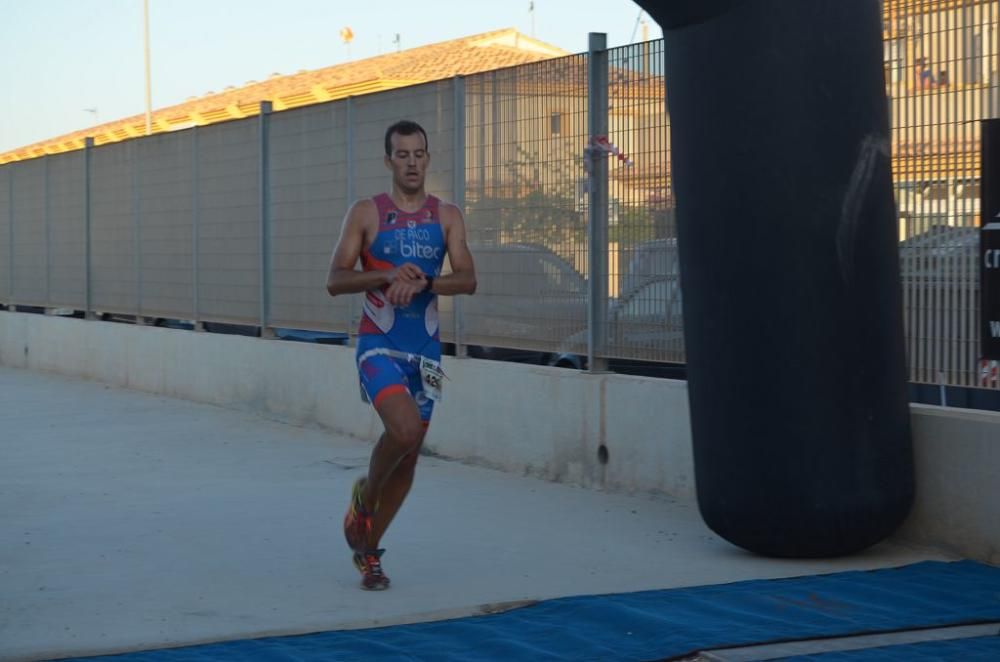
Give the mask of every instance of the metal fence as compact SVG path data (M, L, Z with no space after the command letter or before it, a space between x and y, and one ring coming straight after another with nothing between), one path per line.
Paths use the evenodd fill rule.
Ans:
M438 195L453 198L455 81L447 81L272 114L266 102L259 117L162 134L0 166L0 303L11 306L71 309L96 313L250 325L344 331L355 327L361 304L349 297L329 298L324 287L327 268L350 199L380 191L388 184L382 160L383 129L402 114L422 122L435 149L427 186Z
M448 342L588 356L595 367L614 359L684 362L674 203L671 194L669 120L665 105L662 40L606 50L597 39L589 53L274 113L265 101L259 116L0 166L0 303L161 318L349 332L356 328L361 308L358 297L328 297L323 287L330 256L350 201L383 190L390 184L382 160L384 126L404 116L420 122L428 132L432 157L427 189L464 207L481 286L474 297L441 298L442 338ZM978 384L978 305L979 119L998 115L997 0L952 2L905 1L885 3L886 82L891 105L908 348L912 381L964 385Z
M463 339L472 344L556 351L565 343L574 351L586 353L588 270L587 210L577 196L585 174L582 156L588 133L587 79L589 56L584 54L468 77L465 81L465 192L470 244L476 259L480 287L475 297L460 301Z
M893 166L897 200L907 348L911 378L914 382L967 386L981 385L979 354L979 249L981 153L981 120L1000 114L998 68L998 3L994 0L935 1L887 1L884 28L885 73L891 114Z

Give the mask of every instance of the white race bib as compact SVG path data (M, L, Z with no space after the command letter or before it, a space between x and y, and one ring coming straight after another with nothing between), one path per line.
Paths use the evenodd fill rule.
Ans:
M429 400L438 401L442 400L442 393L443 381L445 376L441 368L440 362L423 357L420 357L420 371L424 393Z

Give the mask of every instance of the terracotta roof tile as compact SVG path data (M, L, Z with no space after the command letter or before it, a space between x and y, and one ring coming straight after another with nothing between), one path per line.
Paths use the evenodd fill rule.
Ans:
M415 84L524 64L567 55L566 51L526 36L511 28L479 34L300 73L278 76L152 111L153 133L257 115L261 101L271 100L276 111ZM140 114L46 140L0 154L0 163L4 163L82 148L86 136L93 136L97 145L125 139L144 133L145 115Z

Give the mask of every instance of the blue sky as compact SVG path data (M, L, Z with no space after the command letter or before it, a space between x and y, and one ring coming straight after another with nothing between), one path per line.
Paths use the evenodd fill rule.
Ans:
M393 37L399 32L403 49L512 26L529 35L533 32L528 0L481 2L470 0L425 0L417 3L400 0L149 0L153 108L161 107L252 80L262 80L273 72L288 73L346 62L349 54L338 33L347 25L355 32L349 58L355 60L394 50ZM144 112L143 0L0 0L0 152L111 120ZM534 31L536 38L574 52L586 50L588 32L606 32L611 47L641 39L641 28L636 29L639 7L629 0L535 0ZM646 17L650 39L663 35L658 26Z

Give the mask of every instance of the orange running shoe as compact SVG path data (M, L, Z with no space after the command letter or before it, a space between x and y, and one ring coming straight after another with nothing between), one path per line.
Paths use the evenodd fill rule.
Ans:
M376 549L354 554L353 559L354 565L362 575L361 588L365 590L377 591L389 588L390 582L389 578L384 574L381 564L381 557L385 550L383 549Z
M351 500L344 519L344 534L348 545L356 554L363 554L368 546L367 542L373 527L373 513L369 513L364 507L362 497L367 479L362 477L355 481L352 490Z

